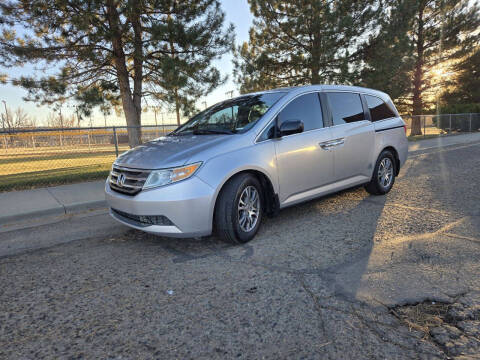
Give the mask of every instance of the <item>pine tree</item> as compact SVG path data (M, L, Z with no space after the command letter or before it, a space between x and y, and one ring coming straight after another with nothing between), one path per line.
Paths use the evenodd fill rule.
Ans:
M370 34L368 41L362 50L362 54L358 65L361 69L359 78L355 83L359 85L384 91L390 95L401 112L406 111L410 105L409 99L411 84L411 75L414 64L413 53L414 47L410 40L409 33L413 25L414 5L414 0L388 0L384 5L384 10L379 19L379 28L377 32Z
M464 59L454 66L454 70L457 74L451 85L452 85L452 89L445 92L442 97L442 100L445 105L454 104L472 105L476 104L480 107L480 46L477 46L476 50L472 52L472 54L464 58Z
M479 6L474 4L470 4L469 0L416 0L414 6L415 11L413 27L410 33L410 39L414 47L414 64L412 79L412 115L421 114L425 109L425 92L434 85L425 77L426 69L448 60L457 59L465 56L472 51L473 47L480 39L480 33L478 29L480 25ZM414 117L412 123L411 135L421 135L421 130L420 118Z
M29 91L29 99L50 103L71 98L81 101L87 110L91 104L100 105L110 101L121 101L129 131L129 143L132 147L140 143L140 132L137 127L141 124L142 98L151 97L175 106L179 115L179 108L188 112L197 97L207 93L223 82L219 72L212 64L212 60L230 50L233 39L233 28L224 29L224 15L218 0L74 0L7 0L0 4L1 13L0 64L6 66L21 65L27 63L46 64L45 71L56 67L60 70L52 76L20 78L15 82ZM17 35L14 30L22 26L26 33Z
M249 41L236 49L234 64L234 74L242 92L281 86L292 86L304 84L316 84L321 82L340 83L352 82L358 69L353 66L368 32L375 28L377 16L381 11L376 1L336 1L300 0L289 1L275 0L248 0L251 10L255 17L253 26L250 30Z

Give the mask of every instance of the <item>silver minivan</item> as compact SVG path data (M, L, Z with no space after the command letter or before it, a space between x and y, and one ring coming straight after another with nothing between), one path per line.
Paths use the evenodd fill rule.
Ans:
M217 104L199 113L167 136L159 138L123 153L115 161L105 187L106 198L115 219L131 227L155 234L176 237L193 237L209 235L214 230L225 240L236 243L243 243L252 239L259 229L264 215L276 214L280 209L308 200L344 189L361 185L371 194L382 195L389 192L401 167L406 161L408 150L405 125L388 95L379 91L359 87L324 85L314 85L246 94Z

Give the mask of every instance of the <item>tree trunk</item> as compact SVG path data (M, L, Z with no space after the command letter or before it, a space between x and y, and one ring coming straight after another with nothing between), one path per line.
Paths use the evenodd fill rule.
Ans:
M315 33L311 35L312 40L311 45L311 82L313 85L320 84L320 74L319 76L320 68L320 59L321 39L319 34Z
M175 95L176 111L177 123L179 127L180 125L180 107L178 93L178 89L175 89Z
M134 74L133 78L134 82L133 101L139 125L136 136L141 143L141 118L142 110L141 105L143 78L143 50L141 17L142 9L142 2L135 2L138 0L133 0L132 7L135 10L131 16L130 23L131 21L134 32Z
M423 17L424 5L423 1L420 6L418 15L417 38L416 46L417 56L413 79L413 102L412 115L421 115L423 110L423 101L422 94L423 80L424 72L423 74L424 58L424 21ZM419 116L413 116L412 119L411 131L410 135L422 135L421 121Z
M122 101L122 105L124 112L128 128L129 146L132 148L140 144L141 140L140 126L141 122L141 110L138 112L130 87L128 70L126 64L125 54L123 49L122 34L119 25L120 21L118 13L113 0L107 0L107 15L111 31L112 31L112 44L114 56L114 62Z
M175 86L174 90L175 104L175 108L177 120L177 125L180 126L180 108L178 90ZM176 52L173 39L171 37L170 39L170 46L171 56L174 60L176 56ZM176 5L176 1L174 0L173 3L173 7L172 11L175 9ZM169 12L168 17L169 20L171 18L171 14Z

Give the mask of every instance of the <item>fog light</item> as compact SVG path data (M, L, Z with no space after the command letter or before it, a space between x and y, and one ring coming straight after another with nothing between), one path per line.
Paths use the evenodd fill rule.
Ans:
M120 216L139 223L148 225L171 226L175 225L165 216L161 215L137 215L126 213L122 211L112 208L113 212Z

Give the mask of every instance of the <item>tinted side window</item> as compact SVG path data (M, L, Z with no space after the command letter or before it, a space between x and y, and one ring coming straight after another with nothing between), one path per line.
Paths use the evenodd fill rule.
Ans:
M318 93L309 93L311 94L306 94L299 97L290 102L279 114L279 126L283 122L289 120L301 120L304 124L304 131L306 131L323 127L323 122L321 108Z
M333 118L333 124L336 125L358 121L365 120L365 118L360 96L359 94L349 93L327 93L327 97L329 101L330 106Z
M384 101L377 97L368 95L365 95L368 107L371 115L372 121L377 121L393 117L397 116L388 105Z

